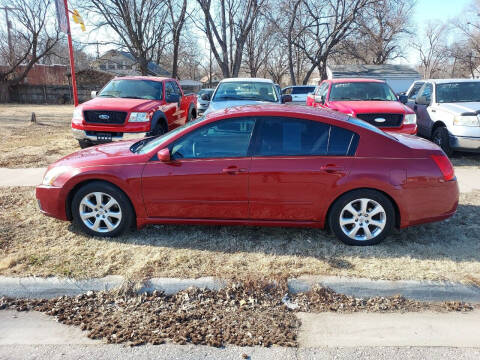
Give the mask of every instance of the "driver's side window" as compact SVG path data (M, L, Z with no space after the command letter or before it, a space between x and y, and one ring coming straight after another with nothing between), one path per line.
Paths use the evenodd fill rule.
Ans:
M433 88L432 84L428 83L425 83L422 90L421 91L419 96L424 96L427 103L430 103L431 101L432 96Z
M247 156L249 146L255 122L254 118L239 118L237 119L228 119L214 122L206 125L187 134L173 143L170 147L170 152L173 160L185 159L233 158Z

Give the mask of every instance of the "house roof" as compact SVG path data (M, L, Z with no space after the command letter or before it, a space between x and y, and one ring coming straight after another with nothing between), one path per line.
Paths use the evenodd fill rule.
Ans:
M169 77L171 75L168 71L157 64L153 62L149 62L147 66L147 68L153 75ZM136 60L134 56L130 53L125 51L118 51L121 55L125 57L134 62L136 62Z
M407 65L395 65L391 64L375 65L359 65L355 64L351 65L330 65L326 68L331 71L333 78L350 78L354 77L371 78L383 79L388 78L409 78L420 79L421 76L418 71Z

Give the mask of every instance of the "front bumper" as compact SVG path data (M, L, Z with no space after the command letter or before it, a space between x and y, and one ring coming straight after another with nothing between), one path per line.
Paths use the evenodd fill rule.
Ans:
M72 128L72 133L74 138L78 140L87 140L93 143L100 142L104 142L103 140L99 140L97 136L98 133L106 133L101 131L88 131ZM128 133L116 132L112 132L112 141L116 141L127 140L135 139L144 137L148 134L145 132L134 132Z
M480 152L480 137L459 136L451 135L450 138L450 146L455 149L457 150L473 152Z
M405 124L398 128L378 127L382 130L386 132L389 132L401 134L416 135L417 133L417 124Z
M68 220L65 203L65 197L63 193L63 188L59 187L49 186L44 185L40 185L36 187L36 196L39 208L42 213L48 216L63 220Z

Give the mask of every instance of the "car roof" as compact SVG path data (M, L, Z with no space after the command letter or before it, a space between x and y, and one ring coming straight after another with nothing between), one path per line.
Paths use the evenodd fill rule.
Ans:
M284 87L287 88L297 88L310 87L314 87L317 85L291 85L289 86Z
M329 79L328 81L332 83L336 83L353 82L369 82L386 83L384 82L386 81L377 79L369 78L338 78L334 79Z
M449 79L431 79L421 80L424 82L431 82L437 84L449 83L456 82L480 82L480 79L468 79L460 78L454 79L456 78L453 78Z
M314 107L308 107L303 105L283 104L259 104L255 105L247 105L235 106L211 112L206 115L206 119L210 119L220 117L224 115L241 116L239 115L264 116L289 116L293 117L297 116L301 118L305 115L316 116L322 116L341 121L346 121L350 118L342 113L331 110Z
M269 79L263 78L228 78L221 80L220 83L229 82L258 82L269 83L273 84L273 81Z
M176 81L175 79L171 78L164 77L144 76L119 76L121 77L116 77L113 79L118 80L122 79L125 80L146 80L162 82L163 81Z

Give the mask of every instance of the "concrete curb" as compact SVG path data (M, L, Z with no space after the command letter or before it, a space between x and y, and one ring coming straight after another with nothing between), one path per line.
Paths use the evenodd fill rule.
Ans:
M339 293L357 297L391 296L399 294L405 297L413 300L438 302L445 301L461 301L475 303L480 303L480 287L465 285L460 283L405 280L394 281L380 280L373 280L362 278L352 278L328 276L304 276L294 279L288 279L288 285L290 292L295 293L308 291L317 284L330 288Z
M374 280L358 278L350 278L327 276L304 276L287 280L290 293L306 292L317 284L330 288L340 293L357 297L391 296L399 294L407 298L422 301L461 301L473 303L480 303L480 287L465 285L460 283L404 280L399 281ZM74 296L91 291L97 291L110 290L121 287L126 282L122 276L109 276L102 278L79 280L64 278L44 278L36 277L16 278L0 276L0 296L32 298L52 298L62 296ZM151 278L136 290L140 293L147 292L162 291L169 295L173 294L191 287L195 287L217 291L226 286L229 281L212 277L205 277L196 279L164 278Z

